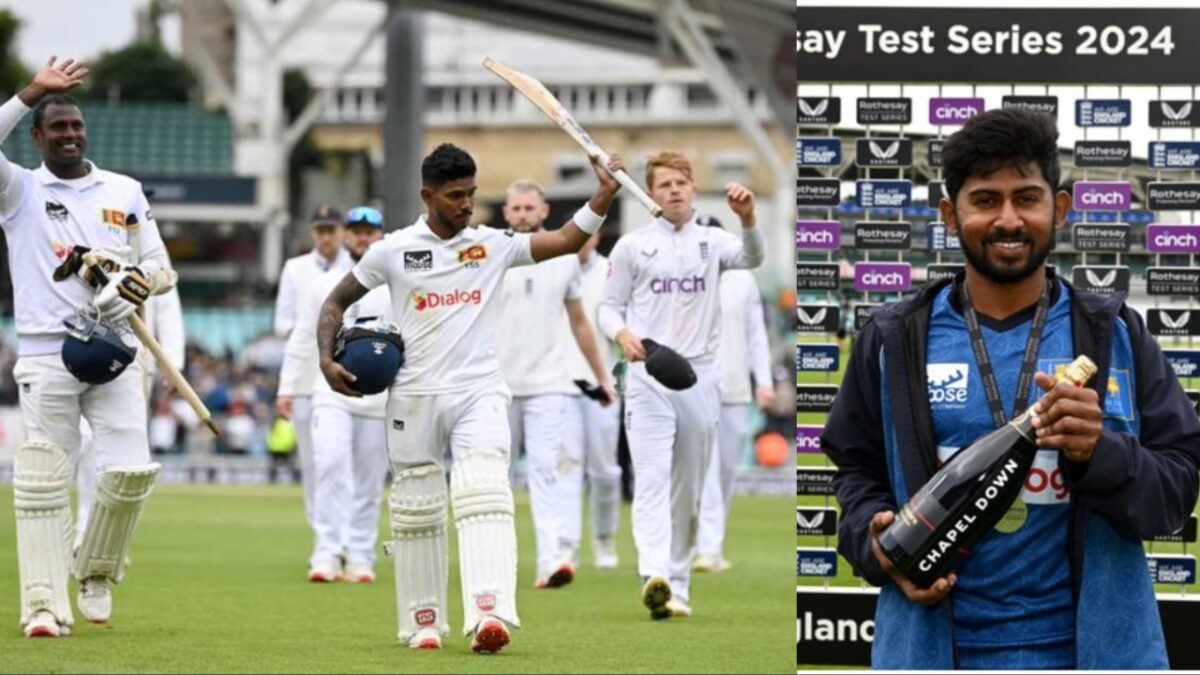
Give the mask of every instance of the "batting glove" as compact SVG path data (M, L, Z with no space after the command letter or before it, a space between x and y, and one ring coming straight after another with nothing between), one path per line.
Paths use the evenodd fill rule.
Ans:
M93 303L99 312L102 320L113 322L123 321L136 311L150 295L151 287L139 268L130 267L109 276L109 281L94 298Z

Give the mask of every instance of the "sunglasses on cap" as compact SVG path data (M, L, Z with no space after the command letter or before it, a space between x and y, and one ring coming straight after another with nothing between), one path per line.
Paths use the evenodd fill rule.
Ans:
M383 228L383 215L376 209L370 207L360 206L352 209L347 213L346 220L346 225L351 226L365 224L372 227Z

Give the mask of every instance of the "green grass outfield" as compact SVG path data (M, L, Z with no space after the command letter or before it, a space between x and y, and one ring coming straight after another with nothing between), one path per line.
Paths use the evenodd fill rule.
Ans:
M115 595L114 622L100 627L78 622L74 634L62 640L25 640L18 629L18 596L11 488L3 485L0 494L0 672L522 672L793 672L794 591L789 574L793 554L785 532L792 507L790 497L741 496L735 499L725 551L735 568L718 576L699 575L692 584L693 619L652 622L641 605L627 507L624 511L619 542L621 569L604 572L591 570L588 550L577 582L562 590L534 591L533 537L527 501L519 494L517 519L520 554L518 599L523 628L514 632L513 643L498 656L472 655L468 640L460 636L462 613L458 586L455 537L451 535L450 638L441 652L417 652L398 645L392 561L381 557L376 585L310 584L304 581L312 538L304 522L297 487L160 486L149 504L132 551L133 565Z

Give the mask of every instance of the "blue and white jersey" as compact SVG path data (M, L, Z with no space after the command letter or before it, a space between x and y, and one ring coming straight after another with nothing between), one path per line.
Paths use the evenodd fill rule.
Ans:
M958 581L952 596L956 640L963 668L981 664L996 669L1006 653L1005 666L1021 668L1074 668L1074 612L1068 556L1068 508L1070 496L1058 466L1058 450L1041 449L1029 474L1020 497L1028 509L1026 522L1011 534L994 530L984 535L958 567ZM958 450L996 428L962 314L949 300L955 286L950 284L934 301L929 322L926 379L940 464L946 461ZM981 329L1006 413L1011 419L1021 364L1033 317L1033 307L998 323L980 314ZM1057 281L1038 353L1038 371L1051 373L1073 360L1069 292ZM1042 391L1035 384L1028 397L1031 405Z

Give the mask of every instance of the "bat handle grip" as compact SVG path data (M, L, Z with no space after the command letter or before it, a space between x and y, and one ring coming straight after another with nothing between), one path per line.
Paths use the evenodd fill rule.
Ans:
M628 173L622 170L614 173L609 171L610 175L631 195L656 218L661 217L662 209L636 182ZM603 149L595 148L592 155L601 165L608 172L607 166L611 158Z

